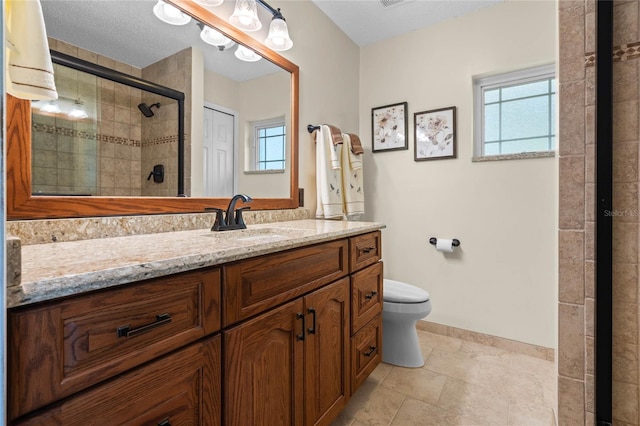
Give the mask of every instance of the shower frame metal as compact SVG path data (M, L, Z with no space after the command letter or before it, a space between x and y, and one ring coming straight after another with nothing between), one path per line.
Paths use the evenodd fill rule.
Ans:
M612 337L613 321L612 317L613 231L613 217L610 213L613 209L613 61L613 2L608 0L597 0L596 5L596 102L595 106L596 134L596 150L595 161L596 175L595 268L596 290L595 309L595 416L597 426L610 426L612 422Z
M112 81L159 95L176 100L178 104L178 174L177 197L185 197L184 182L184 137L185 127L184 123L185 115L185 97L184 93L171 88L124 73L96 64L62 53L57 51L51 50L51 56L53 63L61 65L94 75Z

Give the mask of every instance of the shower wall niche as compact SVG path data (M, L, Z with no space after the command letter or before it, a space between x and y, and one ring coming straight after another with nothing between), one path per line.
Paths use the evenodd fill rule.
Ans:
M178 102L174 99L104 78L60 64L54 63L54 74L59 97L58 101L32 102L32 195L125 196L176 196L178 192L179 117ZM77 55L71 55L139 79L149 72L75 47L62 42L50 39L52 51L57 46L76 49ZM166 177L161 184L147 179L155 164L163 164ZM164 85L176 76L160 76L156 70L166 68L159 65L167 59L149 66L154 76L161 79ZM144 108L156 104L150 111Z

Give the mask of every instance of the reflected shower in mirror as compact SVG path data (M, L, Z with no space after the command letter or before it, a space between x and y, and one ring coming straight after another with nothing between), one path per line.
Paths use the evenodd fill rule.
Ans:
M151 196L175 196L178 192L178 150L179 126L178 102L174 99L106 79L87 72L56 63L54 70L59 99L54 101L32 103L32 195ZM146 178L155 164L163 164L166 178L160 184Z

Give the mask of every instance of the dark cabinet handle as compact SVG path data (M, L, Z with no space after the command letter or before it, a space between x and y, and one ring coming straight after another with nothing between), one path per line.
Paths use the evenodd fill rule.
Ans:
M369 346L369 351L365 352L364 351L364 356L369 357L376 351L377 347L375 346Z
M375 251L376 248L374 247L366 247L361 249L360 248L360 252L366 254L371 253L369 252Z
M312 314L313 319L313 323L312 327L307 329L308 334L315 334L316 330L316 310L312 308L308 308L307 311L307 312Z
M305 339L305 334L306 326L305 319L305 315L301 313L297 313L296 316L297 319L301 319L302 321L302 333L297 335L296 337L298 341L304 341Z
M171 424L168 417L157 424L157 426L171 426Z
M130 324L123 326L117 327L117 337L133 337L138 335L152 330L165 324L171 323L172 319L170 315L166 313L158 315L153 323L148 324L135 329L131 329Z
M370 300L371 299L378 294L377 291L372 291L369 293L365 294L365 298Z

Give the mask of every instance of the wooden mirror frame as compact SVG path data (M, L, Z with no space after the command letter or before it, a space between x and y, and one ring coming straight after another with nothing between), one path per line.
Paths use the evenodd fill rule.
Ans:
M6 155L7 215L8 220L135 215L205 212L206 207L226 208L230 198L156 197L71 196L32 196L31 148L32 144L31 124L31 101L18 99L7 94L6 105L7 130L6 135L7 150ZM205 8L189 0L166 0L199 21L217 29L235 41L249 47L268 60L291 74L291 112L290 135L291 144L290 187L289 198L255 198L251 205L252 210L292 209L298 207L298 119L299 67L277 53L231 25Z

